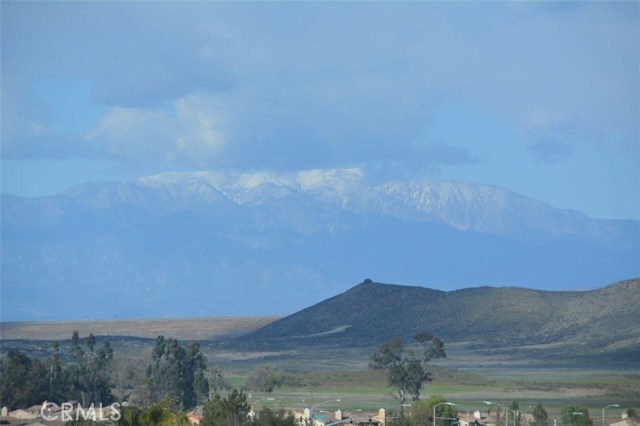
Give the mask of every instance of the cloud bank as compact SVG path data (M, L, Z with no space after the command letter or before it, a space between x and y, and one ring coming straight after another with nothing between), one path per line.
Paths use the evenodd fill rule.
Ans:
M83 158L104 159L130 165L154 163L159 171L176 168L295 169L345 167L396 170L415 175L447 173L447 177L489 176L505 169L492 183L509 182L508 164L533 173L537 165L600 160L606 169L618 170L617 181L636 178L629 158L637 158L639 141L640 6L633 2L586 2L557 5L545 2L446 3L436 2L345 3L113 2L7 2L2 4L2 160ZM470 112L445 129L441 111L454 109ZM469 125L487 116L493 125Z

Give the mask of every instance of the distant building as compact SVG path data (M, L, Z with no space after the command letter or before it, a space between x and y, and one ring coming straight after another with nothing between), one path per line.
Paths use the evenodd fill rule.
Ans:
M355 412L344 412L341 410L336 410L333 416L318 415L311 416L310 408L305 409L293 412L297 423L301 426L311 425L312 426L344 425L375 426L386 426L385 413L385 409L381 408L377 413Z
M627 413L623 413L621 418L622 419L614 423L610 423L609 426L638 426L639 424L632 419L628 417Z
M39 412L34 413L28 409L18 409L8 413L8 417L15 418L13 419L28 420L34 420L40 416Z
M199 425L203 417L203 406L200 406L200 405L187 412L187 417L191 424L194 425Z
M457 419L458 417L461 426L496 426L496 419L492 416L488 414L484 414L477 410L472 413L470 411L467 418L467 412L461 412L457 414Z

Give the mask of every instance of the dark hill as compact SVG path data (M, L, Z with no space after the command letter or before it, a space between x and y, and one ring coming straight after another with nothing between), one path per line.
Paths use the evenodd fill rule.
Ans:
M428 331L448 342L468 342L483 346L529 346L556 343L570 343L588 345L599 352L613 350L640 351L640 278L621 282L593 291L545 291L516 288L481 287L447 292L420 287L383 284L366 281L341 294L274 322L235 341L244 345L277 345L281 346L318 345L361 346L376 345L394 336L410 337L422 331Z

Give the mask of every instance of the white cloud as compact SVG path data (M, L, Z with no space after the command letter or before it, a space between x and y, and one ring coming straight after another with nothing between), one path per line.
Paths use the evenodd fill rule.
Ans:
M208 94L192 94L174 102L167 109L153 109L116 107L110 110L97 127L87 135L87 140L100 145L108 156L129 162L141 163L159 161L164 161L174 164L206 166L216 162L225 145L224 123L215 99Z
M296 2L194 2L178 5L171 2L93 2L85 3L9 2L2 15L3 156L26 158L106 157L129 162L154 162L154 170L174 170L174 166L268 170L286 170L356 166L409 176L440 169L447 177L486 181L489 175L495 184L512 185L515 179L536 183L541 160L584 162L582 180L603 181L613 174L607 170L619 170L614 186L637 194L636 163L638 142L640 34L638 2L531 3L477 2ZM34 89L31 82L44 75L87 81L90 102L72 99L59 103L71 109L66 120L77 133L59 137L60 107L40 110L20 104ZM470 110L480 123L469 123L469 116L456 116L444 132L438 130L438 111L449 106L456 110ZM23 82L8 99L6 75L20 76ZM101 119L82 113L91 101L100 107ZM82 133L93 127L89 143L78 144ZM513 165L532 167L514 179ZM597 159L587 155L597 148Z
M194 94L179 100L175 103L176 116L181 132L176 141L175 149L171 154L178 160L185 160L193 164L207 164L216 160L225 147L225 121L222 117L218 103L214 97L202 94Z
M495 3L363 3L258 4L198 3L177 6L171 3L116 3L82 5L9 4L3 23L3 68L17 75L78 73L92 84L92 99L113 108L98 127L110 156L137 161L143 153L158 161L206 163L218 158L224 147L234 146L227 160L235 167L269 165L329 167L369 161L406 161L405 154L414 155L411 145L429 126L430 112L444 102L469 103L480 110L491 110L507 122L553 134L558 126L570 127L616 140L637 141L638 87L638 5L585 3L574 7ZM216 92L232 104L216 105L201 93ZM21 121L43 123L28 109ZM170 112L160 109L168 103Z

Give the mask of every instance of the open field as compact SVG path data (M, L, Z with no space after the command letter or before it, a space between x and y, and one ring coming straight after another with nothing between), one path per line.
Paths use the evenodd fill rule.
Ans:
M270 395L275 401L262 401L275 408L298 409L304 406L303 400L313 398L319 402L340 399L340 404L324 403L322 409L364 410L369 411L383 407L392 412L398 410L398 403L390 394L383 372L368 370L369 357L377 348L331 346L288 349L268 348L249 350L229 344L231 338L274 320L274 318L205 318L199 319L86 321L54 323L16 323L0 324L3 354L12 349L23 350L31 356L46 357L53 340L61 339L63 350L74 329L83 337L92 331L99 341L108 337L118 358L134 360L139 366L148 362L155 337L160 334L182 340L199 340L210 367L219 367L231 385L241 388L252 370L262 364L270 364L284 370L290 378L289 383ZM617 403L624 407L640 407L640 366L637 360L621 362L594 357L589 360L574 358L572 348L555 346L547 351L538 347L533 353L520 348L479 349L469 342L445 342L448 357L433 363L434 381L424 385L423 398L433 394L442 394L449 400L469 409L487 409L481 402L488 399L508 406L515 399L523 409L541 402L552 417L565 405L588 407L592 417L597 417L605 405ZM623 409L607 409L607 415L619 417ZM263 394L252 393L252 400L266 398Z
M124 319L84 321L44 322L16 322L0 323L0 339L48 340L61 340L68 339L74 331L78 331L81 336L91 333L97 336L123 336L147 338L156 338L159 334L181 340L227 340L258 329L276 320L278 317L217 317L213 318L183 318L161 319Z
M485 408L481 401L490 400L509 406L512 401L518 401L521 407L533 406L540 402L552 413L567 405L584 406L594 410L614 402L624 407L640 406L640 369L587 367L583 365L572 367L564 363L556 364L545 361L528 360L525 366L518 362L506 363L501 358L478 357L475 366L466 366L464 347L449 351L449 359L435 361L433 368L434 381L426 384L423 395L442 394L449 400L473 409ZM393 409L397 404L386 385L384 373L367 369L368 357L376 348L341 349L336 351L328 349L311 351L307 349L296 353L263 354L253 358L247 356L235 363L227 358L225 363L214 350L206 355L218 365L222 365L239 386L253 367L262 363L268 363L290 372L301 385L296 387L286 387L276 390L274 396L286 408L313 394L320 398L340 398L344 408L372 410L382 407Z

